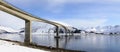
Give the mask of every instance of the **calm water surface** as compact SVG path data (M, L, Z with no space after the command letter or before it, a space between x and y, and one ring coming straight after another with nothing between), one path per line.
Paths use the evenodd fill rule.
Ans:
M66 37L64 35L60 35L59 43L59 47L61 48L75 50L80 50L90 52L120 52L120 35L109 35L95 34L74 34L76 35L71 36L73 35ZM34 43L39 45L48 46L56 47L56 39L53 37L56 35L49 35L45 34L43 35L37 34L33 34L32 37L33 44ZM18 41L24 42L24 35L12 34L0 34L0 38L13 40Z

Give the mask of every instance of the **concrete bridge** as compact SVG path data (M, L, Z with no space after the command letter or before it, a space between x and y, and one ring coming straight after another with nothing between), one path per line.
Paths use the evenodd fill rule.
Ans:
M24 43L26 44L30 44L32 42L31 35L31 24L32 26L31 22L34 21L36 21L50 24L55 26L56 28L56 32L57 30L56 35L58 38L59 34L59 27L63 27L65 29L66 33L67 36L67 32L69 29L65 26L59 23L47 20L37 17L32 15L17 8L13 6L2 0L0 0L0 10L8 13L12 15L17 16L17 17L22 19L25 20L25 36Z

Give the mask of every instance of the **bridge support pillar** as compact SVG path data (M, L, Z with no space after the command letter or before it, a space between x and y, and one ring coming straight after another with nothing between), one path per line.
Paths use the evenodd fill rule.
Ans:
M67 35L68 31L67 28L66 30L65 28L65 37L68 37L68 33Z
M56 41L56 48L59 49L59 37L60 39L59 32L59 28L60 27L56 26L56 37L55 35Z
M32 41L31 36L31 21L27 20L25 20L25 37L24 41L25 45L29 45Z

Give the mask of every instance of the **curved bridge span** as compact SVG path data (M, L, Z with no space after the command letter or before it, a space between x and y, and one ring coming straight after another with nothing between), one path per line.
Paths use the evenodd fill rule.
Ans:
M56 36L59 36L59 27L63 27L65 30L66 35L67 35L67 31L71 31L68 29L69 28L64 25L56 22L55 22L43 19L32 15L28 13L17 8L2 0L0 0L0 10L8 13L12 15L17 16L17 17L22 19L25 20L25 36L24 43L26 44L30 44L32 42L31 37L31 25L32 21L36 21L50 24L56 27Z

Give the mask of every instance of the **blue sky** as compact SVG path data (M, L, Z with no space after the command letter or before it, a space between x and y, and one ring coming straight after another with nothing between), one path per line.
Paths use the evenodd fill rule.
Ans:
M21 0L6 0L6 1L19 8L34 15L45 19L58 21L68 24L72 26L80 28L81 27L96 26L114 25L120 25L120 0L23 0L25 1Z

